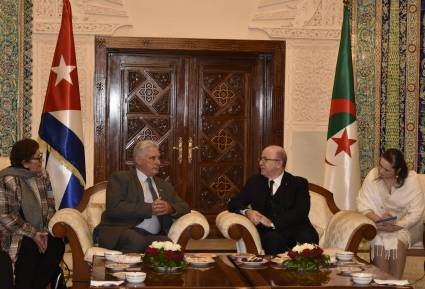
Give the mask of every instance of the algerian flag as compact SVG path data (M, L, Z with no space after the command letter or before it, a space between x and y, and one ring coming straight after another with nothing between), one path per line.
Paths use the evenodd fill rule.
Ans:
M356 209L356 197L360 187L360 177L359 158L358 139L355 102L350 33L350 17L347 5L345 3L341 38L338 56L332 97L329 120L327 138L327 146L325 164L325 168L324 187L332 192L337 206L341 209Z

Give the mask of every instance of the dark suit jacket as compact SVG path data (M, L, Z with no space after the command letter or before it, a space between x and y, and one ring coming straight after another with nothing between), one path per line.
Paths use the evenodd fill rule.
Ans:
M276 230L288 234L303 230L312 230L315 232L314 228L310 222L308 215L310 208L310 198L307 180L301 177L295 176L285 171L282 179L281 184L272 198L272 202L273 210L267 209L267 194L270 194L267 178L261 175L255 175L248 180L241 192L231 199L228 205L229 211L237 213L251 205L252 209L256 210L269 218L275 226ZM261 235L261 230L263 226L260 225L259 230Z
M145 203L143 190L135 169L128 171L121 171L113 173L110 177L106 191L106 208L102 215L100 224L96 227L95 236L97 235L100 246L111 249L113 249L117 243L122 232L139 224L146 218L152 217L152 207L150 203ZM178 218L183 215L190 212L189 206L179 197L174 193L174 189L171 184L159 178L154 177L159 196L171 204L175 210L174 215L168 215L158 216L161 226L161 230L160 234L166 235L172 223L174 218Z

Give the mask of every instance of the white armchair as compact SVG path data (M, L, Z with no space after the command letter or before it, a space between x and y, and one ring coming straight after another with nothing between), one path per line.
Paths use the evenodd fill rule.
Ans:
M102 255L107 249L94 246L92 235L93 230L100 222L102 213L105 209L106 188L107 182L102 182L86 190L83 196L83 199L77 208L73 209L68 208L59 210L53 217L49 224L49 229L54 236L62 238L67 237L71 248L73 264L73 282L90 282L90 271L89 262L91 262L93 255ZM192 211L176 220L172 225L169 231L168 236L172 241L180 244L184 250L189 239L204 239L209 233L209 225L207 220L200 212Z
M311 207L310 205L309 219L319 234L319 245L323 248L332 248L357 252L358 247L362 239L372 240L376 234L376 228L373 222L369 219L361 214L354 211L340 211L337 207L333 199L332 193L325 189L317 185L309 183ZM224 237L235 240L238 252L245 252L257 254L263 254L264 252L257 229L247 218L241 215L224 211L217 216L216 221L216 225Z

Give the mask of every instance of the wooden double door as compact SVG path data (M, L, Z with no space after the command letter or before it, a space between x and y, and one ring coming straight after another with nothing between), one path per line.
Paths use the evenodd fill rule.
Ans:
M283 113L273 119L273 106L277 99L283 104L283 85L279 97L273 98L276 64L273 60L273 53L258 52L250 53L229 50L209 51L190 51L183 49L164 50L159 47L161 43L156 43L157 50L140 47L136 50L127 47L104 49L103 54L97 52L96 72L103 72L104 77L98 79L104 86L104 92L96 94L96 121L102 123L102 134L96 137L96 148L105 148L95 154L95 181L105 180L114 170L127 169L133 165L132 153L134 145L140 140L149 139L158 142L162 156L160 176L171 181L180 196L188 202L192 208L204 213L212 225L217 214L226 208L228 200L239 191L248 177L257 172L258 158L264 145L272 143L282 144ZM111 44L116 43L117 38L109 38ZM281 121L280 125L273 125L277 118ZM213 226L212 236L218 235ZM130 42L139 39L124 39ZM177 38L170 42L180 42ZM283 72L277 74L283 78ZM99 62L104 63L101 68Z

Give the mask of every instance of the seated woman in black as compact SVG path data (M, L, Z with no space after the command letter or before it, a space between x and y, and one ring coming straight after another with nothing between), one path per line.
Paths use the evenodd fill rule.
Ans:
M42 156L37 142L30 139L25 139L13 144L10 156L11 166L0 171L0 232L2 237L1 248L4 252L7 252L15 266L15 289L45 289L57 273L59 264L64 254L64 244L62 240L54 237L48 233L48 224L55 211L51 185L46 171L42 169Z

